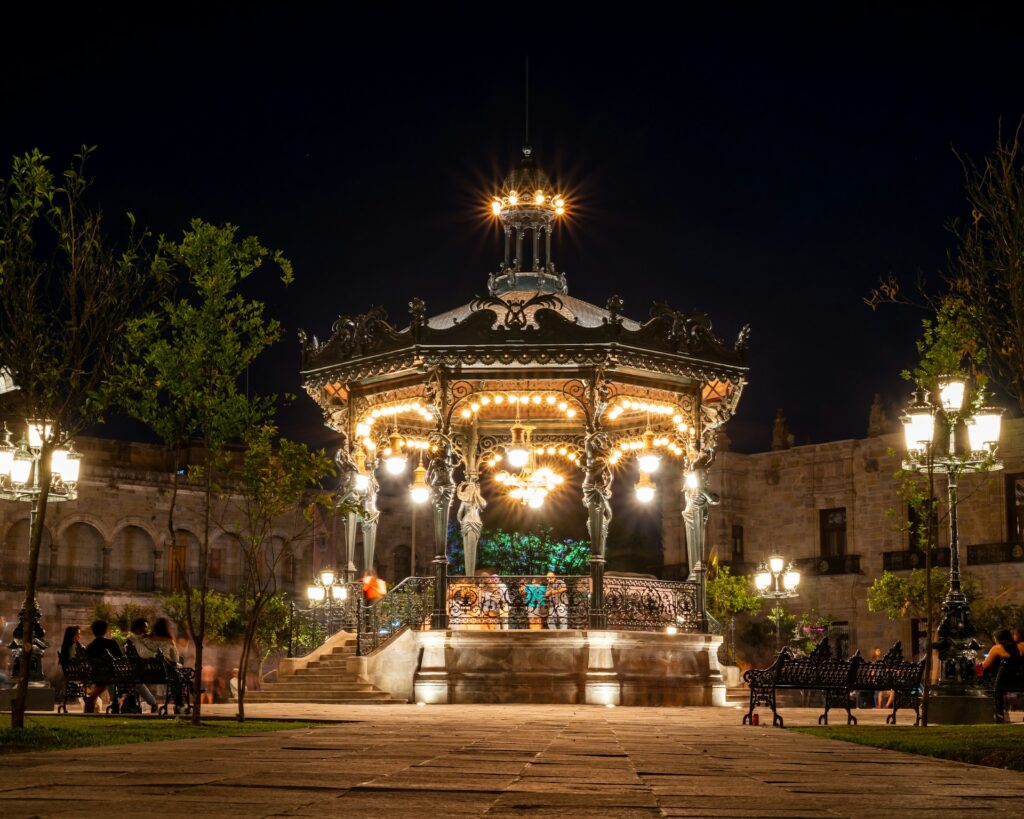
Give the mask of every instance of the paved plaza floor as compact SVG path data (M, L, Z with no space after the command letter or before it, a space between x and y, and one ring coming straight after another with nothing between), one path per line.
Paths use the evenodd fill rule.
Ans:
M820 739L769 727L742 727L737 708L620 708L536 705L455 706L254 704L249 715L338 720L309 729L205 740L189 740L0 757L0 816L298 816L424 817L528 815L532 817L928 817L978 814L1023 815L1024 775ZM787 725L814 724L819 712L808 709L787 709ZM229 715L234 706L207 706L210 714ZM881 722L883 714L861 711L862 722Z

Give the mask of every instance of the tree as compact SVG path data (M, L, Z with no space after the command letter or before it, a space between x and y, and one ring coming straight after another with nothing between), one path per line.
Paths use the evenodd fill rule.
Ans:
M188 464L187 478L202 491L204 516L197 564L198 596L184 595L184 619L195 646L196 678L201 678L207 611L209 557L215 500L230 443L241 441L247 431L269 418L275 400L271 397L251 397L239 389L241 378L258 355L281 336L281 324L264 316L264 305L239 293L240 286L269 260L279 268L283 284L292 281L292 267L279 251L266 250L255 237L238 238L234 225L216 226L195 218L179 243L163 242L163 252L186 278L184 294L164 300L159 311L133 323L127 336L133 349L141 351L141 361L127 360L119 378L125 410L154 429L174 455L171 500L167 518L168 543L173 547L176 541L175 508L184 447L196 442L202 452L201 462ZM192 578L182 572L186 593L193 589ZM201 720L201 703L191 716L195 725Z
M245 573L243 600L245 621L241 648L237 719L244 722L244 703L246 688L246 674L267 606L277 599L278 573L283 564L296 556L298 546L311 539L316 527L315 506L331 507L331 499L327 494L317 491L321 479L334 474L332 460L321 451L311 452L305 445L280 438L274 448L277 428L265 423L251 431L238 470L229 477L226 495L228 529L240 531L240 554Z
M51 455L71 438L99 420L112 402L111 377L117 362L131 351L126 330L130 321L147 310L161 294L167 276L163 257L148 251L149 234L138 231L129 213L127 235L118 245L106 235L102 213L86 199L93 182L85 167L93 149L84 147L58 181L47 167L49 159L37 149L14 159L10 177L0 181L0 362L19 388L13 393L20 417L46 419L52 424L49 436L43 440L36 479L39 491L31 525L22 632L30 635L35 611L39 556L52 484ZM12 728L23 728L33 640L26 640L11 715Z
M230 594L223 594L210 589L206 596L206 640L217 643L228 643L238 639L242 630L242 624L240 612L241 607L239 598ZM190 639L194 641L190 630L188 610L197 611L199 606L200 589L192 589L188 595L182 591L161 595L161 608L175 625L178 632L183 633ZM191 605L188 600L189 595L192 599Z
M761 609L762 599L752 589L752 582L750 578L742 575L732 575L730 567L714 563L706 582L707 609L715 619L729 625L729 655L735 664L735 620L738 615L745 613L753 613Z
M1005 141L1000 127L994 152L979 162L958 155L963 170L968 219L954 219L948 226L955 242L947 257L947 264L936 282L919 276L916 294L907 290L896 276L888 276L864 301L873 309L885 304L909 305L925 310L924 335L919 347L921 363L914 373L916 381L933 381L935 376L957 370L965 361L974 376L982 376L1015 400L1024 411L1024 148L1020 142L1024 118L1011 138Z
M938 614L938 606L932 601L932 611L928 611L927 596L928 574L924 569L914 569L906 577L885 570L881 577L874 580L867 592L868 610L874 612L884 612L890 620L899 620L907 618L924 619L930 618L934 620ZM981 598L980 588L974 578L966 574L961 577L962 589L970 605ZM946 581L946 571L940 568L931 568L931 585L941 587Z

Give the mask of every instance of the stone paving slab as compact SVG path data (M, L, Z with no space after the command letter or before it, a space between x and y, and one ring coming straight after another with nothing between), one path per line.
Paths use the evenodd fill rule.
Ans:
M899 817L903 819L972 815L1018 816L1024 795L1024 775L815 738L768 726L743 727L738 709L499 705L489 706L333 705L259 703L246 708L251 717L325 720L313 729L0 757L0 817L57 816L146 817L213 815L246 816L471 817L533 814L548 817ZM816 724L817 709L786 709L787 725ZM860 711L861 723L883 723L884 712ZM231 714L232 706L207 706L207 713Z

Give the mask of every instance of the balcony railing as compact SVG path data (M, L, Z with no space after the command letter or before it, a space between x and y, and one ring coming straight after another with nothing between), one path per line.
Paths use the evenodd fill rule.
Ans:
M793 562L801 572L807 575L827 575L860 574L860 555L845 555L843 556L823 556L797 559Z
M911 550L891 551L883 552L883 569L887 571L902 571L925 568L926 559L925 552L921 550ZM931 559L932 565L936 567L948 568L950 564L950 552L949 547L933 549Z
M998 543L990 544L968 545L967 550L967 565L979 565L1000 563L1019 562L1024 561L1024 545L1017 543Z

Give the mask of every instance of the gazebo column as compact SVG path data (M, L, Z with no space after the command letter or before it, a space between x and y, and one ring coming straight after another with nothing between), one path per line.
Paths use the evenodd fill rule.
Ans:
M379 486L374 476L370 475L362 517L364 572L369 573L373 572L375 545L378 521L380 516L376 501Z
M531 269L534 271L540 270L540 234L541 228L535 226L532 230L532 236L533 256Z
M523 237L524 232L522 228L518 227L516 229L516 243L515 268L518 272L522 270Z
M448 560L447 555L448 521L455 493L454 474L454 456L451 443L447 436L441 435L441 450L431 461L429 472L429 482L431 486L431 500L433 509L435 542L435 554L433 560L435 583L434 609L431 620L431 629L445 630L448 626L447 591Z
M504 245L504 269L506 272L510 268L511 262L511 227L506 225L504 229L505 238Z
M467 432L467 444L465 448L466 468L466 479L457 488L456 495L460 503L457 515L460 525L464 550L465 577L475 576L477 550L482 528L482 512L487 503L482 495L476 461L476 452L478 437L476 423L471 423Z
M706 533L710 507L719 503L718 497L707 490L707 470L703 459L699 459L690 472L684 475L683 484L684 506L682 514L684 520L689 571L688 581L697 583L697 607L702 631L708 631L708 620L706 604L705 565L705 553Z
M357 570L354 560L355 554L357 534L357 530L359 522L358 514L354 511L350 511L346 516L345 525L345 563L344 570L346 582L351 582L355 579Z
M545 272L552 272L551 245L551 233L552 229L550 224L544 229L545 235L545 264L544 268Z
M608 620L604 602L605 598L604 592L605 548L612 511L610 503L612 474L605 457L607 442L605 435L598 431L590 431L584 441L585 459L585 471L582 486L583 502L587 512L587 526L591 541L591 590L589 620L589 628L596 630L606 629Z

